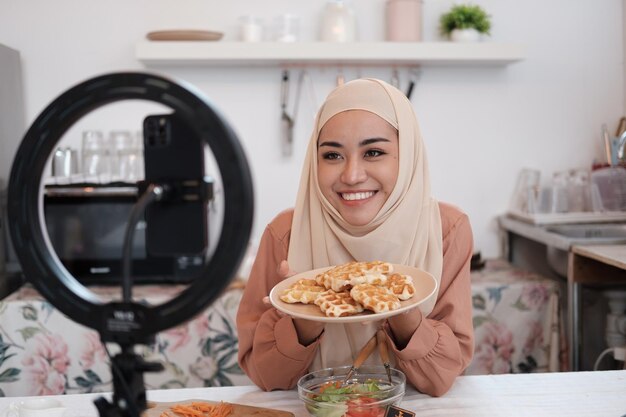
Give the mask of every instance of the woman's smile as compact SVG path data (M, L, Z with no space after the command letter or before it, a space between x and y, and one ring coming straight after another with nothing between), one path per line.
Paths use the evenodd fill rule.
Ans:
M376 191L366 191L364 192L345 192L339 193L343 200L345 200L347 204L354 203L360 203L365 201L363 200L368 200L375 195Z

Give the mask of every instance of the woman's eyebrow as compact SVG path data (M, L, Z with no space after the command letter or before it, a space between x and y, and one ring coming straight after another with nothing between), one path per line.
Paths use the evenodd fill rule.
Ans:
M359 146L366 146L374 143L381 142L390 142L390 140L385 138L379 137L374 137L376 138L371 138L365 139L360 142L359 141ZM327 146L331 147L342 148L343 146L341 143L332 141L326 141L319 144L318 147Z
M324 141L326 142L319 143L318 147L327 146L340 148L344 146L343 145L337 142L329 141Z
M375 137L377 138L372 138L366 139L360 142L359 145L360 146L366 146L374 143L381 142L391 142L388 139L380 137Z

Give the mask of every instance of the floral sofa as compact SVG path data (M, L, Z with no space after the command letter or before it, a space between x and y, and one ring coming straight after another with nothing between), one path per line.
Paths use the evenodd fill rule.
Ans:
M0 302L0 396L18 396L111 391L111 375L107 355L96 332L73 322L54 308L29 286L25 287ZM538 276L514 269L506 261L488 261L486 268L472 274L473 299L476 346L474 359L465 373L477 374L555 371L560 369L560 329L558 317L558 284ZM168 388L243 385L252 384L237 365L237 336L234 319L243 292L240 284L229 289L201 314L191 321L157 335L155 343L141 348L140 352L146 359L163 362L165 372L145 374L146 387L151 388ZM171 298L180 288L146 286L135 289L135 297L154 302ZM91 290L103 296L120 289L103 287Z

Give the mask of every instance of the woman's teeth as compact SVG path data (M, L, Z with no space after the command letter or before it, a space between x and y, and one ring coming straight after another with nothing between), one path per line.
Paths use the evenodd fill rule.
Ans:
M342 198L345 200L351 201L358 200L363 200L372 197L375 193L372 191L368 192L348 193L341 193Z

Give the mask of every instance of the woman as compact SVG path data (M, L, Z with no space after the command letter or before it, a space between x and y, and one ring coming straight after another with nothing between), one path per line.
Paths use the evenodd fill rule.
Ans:
M295 386L299 377L312 370L351 364L362 346L382 325L395 358L395 366L405 373L408 381L420 391L435 396L444 394L469 363L473 353L473 337L470 282L470 261L473 247L471 230L468 217L456 208L432 199L426 157L417 121L410 103L399 90L379 80L361 79L347 83L331 92L319 111L306 156L295 209L280 213L266 228L238 311L239 363L251 379L264 390L289 389ZM276 284L292 273L345 263L353 260L360 261L379 260L418 267L431 273L439 283L438 293L420 307L379 322L348 324L326 324L283 316L263 299ZM382 364L376 352L366 363Z

